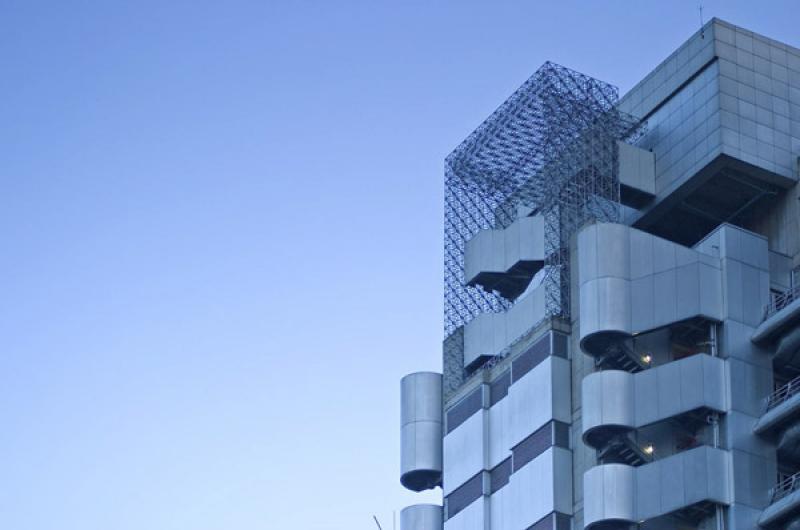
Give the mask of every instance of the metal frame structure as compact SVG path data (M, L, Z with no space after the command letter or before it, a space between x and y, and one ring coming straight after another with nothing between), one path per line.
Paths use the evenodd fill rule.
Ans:
M614 86L548 61L446 158L445 181L444 280L445 284L444 317L446 338L480 313L505 311L515 302L480 287L467 287L464 282L464 250L466 242L480 230L505 228L521 215L542 214L545 220L545 260L546 316L569 317L569 239L581 225L592 220L615 222L620 218L620 186L617 172L619 140L633 141L643 131L639 121L617 110L618 89Z

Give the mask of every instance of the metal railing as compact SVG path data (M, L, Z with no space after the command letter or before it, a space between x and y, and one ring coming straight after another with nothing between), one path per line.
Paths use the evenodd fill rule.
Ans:
M775 293L771 295L770 303L764 308L764 313L763 320L767 320L771 316L785 307L795 300L800 298L800 283L791 288L779 293Z
M800 376L799 376L780 387L768 396L766 404L766 411L769 411L787 400L799 392L800 392Z
M796 473L786 477L779 481L774 488L771 489L770 494L770 504L771 504L785 497L800 488L800 473Z

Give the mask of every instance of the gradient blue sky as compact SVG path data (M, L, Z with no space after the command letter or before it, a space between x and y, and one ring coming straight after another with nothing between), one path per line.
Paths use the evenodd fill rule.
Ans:
M407 372L439 368L442 331L442 169L444 156L543 62L550 59L628 89L699 27L698 2L368 1L269 1L45 2L0 0L0 273L0 528L18 530L373 529L373 512L391 529L392 511L441 494L411 495L399 486L399 378ZM799 3L795 1L705 1L705 12L799 46Z

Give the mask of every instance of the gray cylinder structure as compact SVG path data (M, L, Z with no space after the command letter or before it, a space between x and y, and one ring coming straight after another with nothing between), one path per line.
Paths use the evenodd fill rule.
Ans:
M419 372L405 376L401 381L401 484L411 491L423 491L441 485L443 443L442 374L430 372Z
M420 504L407 507L400 512L400 530L443 530L443 511L442 506L430 504Z

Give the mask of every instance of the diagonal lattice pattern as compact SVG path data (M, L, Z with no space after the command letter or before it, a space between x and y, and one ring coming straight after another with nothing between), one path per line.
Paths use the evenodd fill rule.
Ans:
M507 310L514 303L496 293L464 285L464 244L481 229L505 228L519 216L537 212L545 217L545 284L548 316L569 317L569 239L579 226L590 220L618 221L620 216L617 141L631 139L640 129L637 120L616 110L618 91L616 87L548 61L445 159L445 337L482 312Z

